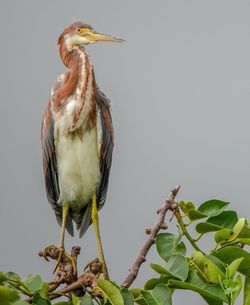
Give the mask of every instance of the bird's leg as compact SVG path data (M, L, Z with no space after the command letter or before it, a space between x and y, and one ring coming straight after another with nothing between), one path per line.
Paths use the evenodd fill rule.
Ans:
M62 223L60 240L59 249L60 252L59 255L57 262L57 264L54 271L55 272L60 264L63 256L64 256L71 262L73 270L73 274L76 274L76 266L75 261L70 255L66 253L64 245L65 233L66 224L68 213L69 207L69 203L67 202L65 202L62 207Z
M105 279L109 279L109 277L107 268L104 256L104 254L101 240L100 233L99 224L99 220L97 206L96 198L96 194L94 194L92 200L92 220L95 232L97 244L99 258L102 265L103 270L103 274Z

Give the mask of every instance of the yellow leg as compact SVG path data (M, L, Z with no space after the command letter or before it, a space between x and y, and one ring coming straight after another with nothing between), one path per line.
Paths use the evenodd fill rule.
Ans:
M97 244L98 251L100 262L102 263L103 267L103 274L105 279L109 279L108 271L107 268L104 256L104 254L101 239L100 235L99 222L98 212L97 207L96 199L96 195L95 193L92 199L92 220L95 232Z
M64 249L64 244L65 232L67 216L68 216L69 204L66 202L65 202L62 207L62 224L61 231L60 242L59 247Z
M60 241L59 245L60 253L58 259L57 264L55 268L54 272L56 271L61 261L63 255L69 259L71 261L73 269L73 274L76 274L76 265L74 260L71 256L66 253L64 246L65 232L67 216L68 216L69 205L68 202L65 202L62 207L62 223Z

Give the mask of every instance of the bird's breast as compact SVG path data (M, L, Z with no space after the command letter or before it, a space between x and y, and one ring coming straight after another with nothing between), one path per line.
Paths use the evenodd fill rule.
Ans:
M97 132L96 128L92 126L91 128L87 129L82 127L73 133L69 134L66 134L57 129L56 140L56 149L60 195L60 201L63 202L68 201L71 205L75 205L81 207L87 204L91 200L94 193L96 192L100 179L99 158L97 141Z

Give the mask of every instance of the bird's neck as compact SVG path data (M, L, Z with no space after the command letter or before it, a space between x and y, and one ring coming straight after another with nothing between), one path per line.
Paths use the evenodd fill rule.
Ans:
M68 131L72 132L81 126L85 122L88 120L95 122L96 101L95 100L96 86L93 68L89 57L84 48L78 46L69 50L64 47L60 49L60 54L63 62L70 70L67 74L67 78L64 84L59 90L54 104L59 110L71 112L72 120L71 126L69 126Z

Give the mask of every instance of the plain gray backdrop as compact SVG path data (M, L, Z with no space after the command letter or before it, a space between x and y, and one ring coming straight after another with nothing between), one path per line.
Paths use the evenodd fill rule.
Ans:
M19 1L1 0L0 9L0 87L1 108L0 117L1 139L0 178L1 183L0 230L0 269L16 271L22 275L40 273L45 279L50 280L53 266L40 259L36 254L48 244L58 244L60 230L53 213L46 199L41 165L40 130L42 116L54 79L66 70L58 56L57 38L66 26L77 20L81 20L92 25L94 29L127 40L122 45L100 43L87 47L95 68L97 82L112 101L112 111L115 130L115 149L107 202L100 214L103 242L112 279L121 282L127 273L129 267L146 238L144 230L155 222L157 210L171 187L180 184L182 188L178 199L190 200L198 204L207 199L218 198L231 201L240 216L249 217L250 157L249 121L250 100L250 1L215 0L149 1L128 1L108 0L104 1L28 0ZM67 249L76 244L82 245L81 266L98 255L92 226L82 240L66 236ZM185 297L185 304L203 304L201 298L193 293L182 291L175 299L175 304L181 304ZM134 286L141 285L150 276L154 274L145 263ZM156 254L156 249L152 248L148 257L148 262L160 261Z

